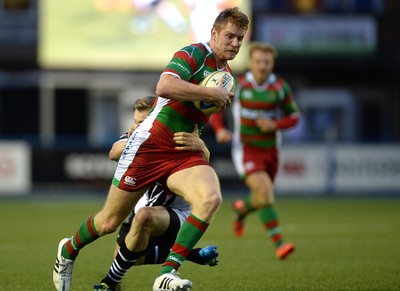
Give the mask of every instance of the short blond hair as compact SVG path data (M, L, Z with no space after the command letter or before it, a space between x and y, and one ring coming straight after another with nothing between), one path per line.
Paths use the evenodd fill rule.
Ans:
M248 16L241 11L238 7L234 7L232 8L228 8L220 12L220 13L215 20L213 27L219 32L225 27L227 23L231 23L242 29L247 31L250 23Z
M150 110L152 107L157 97L153 96L145 96L147 97L140 98L135 101L134 107L133 109L138 111L140 112L146 110Z
M250 44L249 53L249 57L251 58L254 51L258 51L267 52L271 53L274 57L274 59L276 59L278 55L275 47L273 44L265 42L253 42Z

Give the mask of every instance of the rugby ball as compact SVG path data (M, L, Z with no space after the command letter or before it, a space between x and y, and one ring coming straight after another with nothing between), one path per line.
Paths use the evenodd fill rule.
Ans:
M199 83L200 86L211 87L217 87L221 81L222 83L222 87L232 93L235 89L235 83L234 78L229 72L221 71L215 71L211 73ZM209 116L214 113L218 111L217 107L212 103L207 103L203 101L195 101L194 104L196 108L200 110L205 114Z

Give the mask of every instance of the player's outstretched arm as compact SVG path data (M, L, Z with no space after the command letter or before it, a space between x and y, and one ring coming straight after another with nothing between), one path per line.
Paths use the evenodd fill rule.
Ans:
M121 155L126 146L127 142L127 140L126 139L122 139L117 141L112 145L112 147L109 152L109 159L114 161L118 162ZM133 124L129 130L128 135L128 139L134 131L138 126L138 124Z
M121 155L127 143L128 142L124 140L120 140L113 143L112 147L109 152L109 158L110 160L118 162Z

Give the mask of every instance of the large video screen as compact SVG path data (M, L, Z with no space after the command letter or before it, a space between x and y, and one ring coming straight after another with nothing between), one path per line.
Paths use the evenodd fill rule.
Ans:
M75 69L124 70L157 71L163 69L172 56L174 52L189 44L209 40L212 25L219 12L228 7L237 6L250 17L250 0L70 0L66 1L40 0L38 63L45 69ZM231 64L232 68L236 70L245 70L247 53L247 45L243 45L241 52Z

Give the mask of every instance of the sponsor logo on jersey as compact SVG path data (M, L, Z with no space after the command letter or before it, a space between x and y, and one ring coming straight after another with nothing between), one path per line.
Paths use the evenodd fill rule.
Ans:
M177 62L173 61L169 64L172 65L170 64L177 66L184 71L186 71L184 72L188 74L190 73L188 69L181 64Z
M124 179L124 184L129 185L127 186L135 187L136 183L136 179L132 177L128 176L127 175Z

